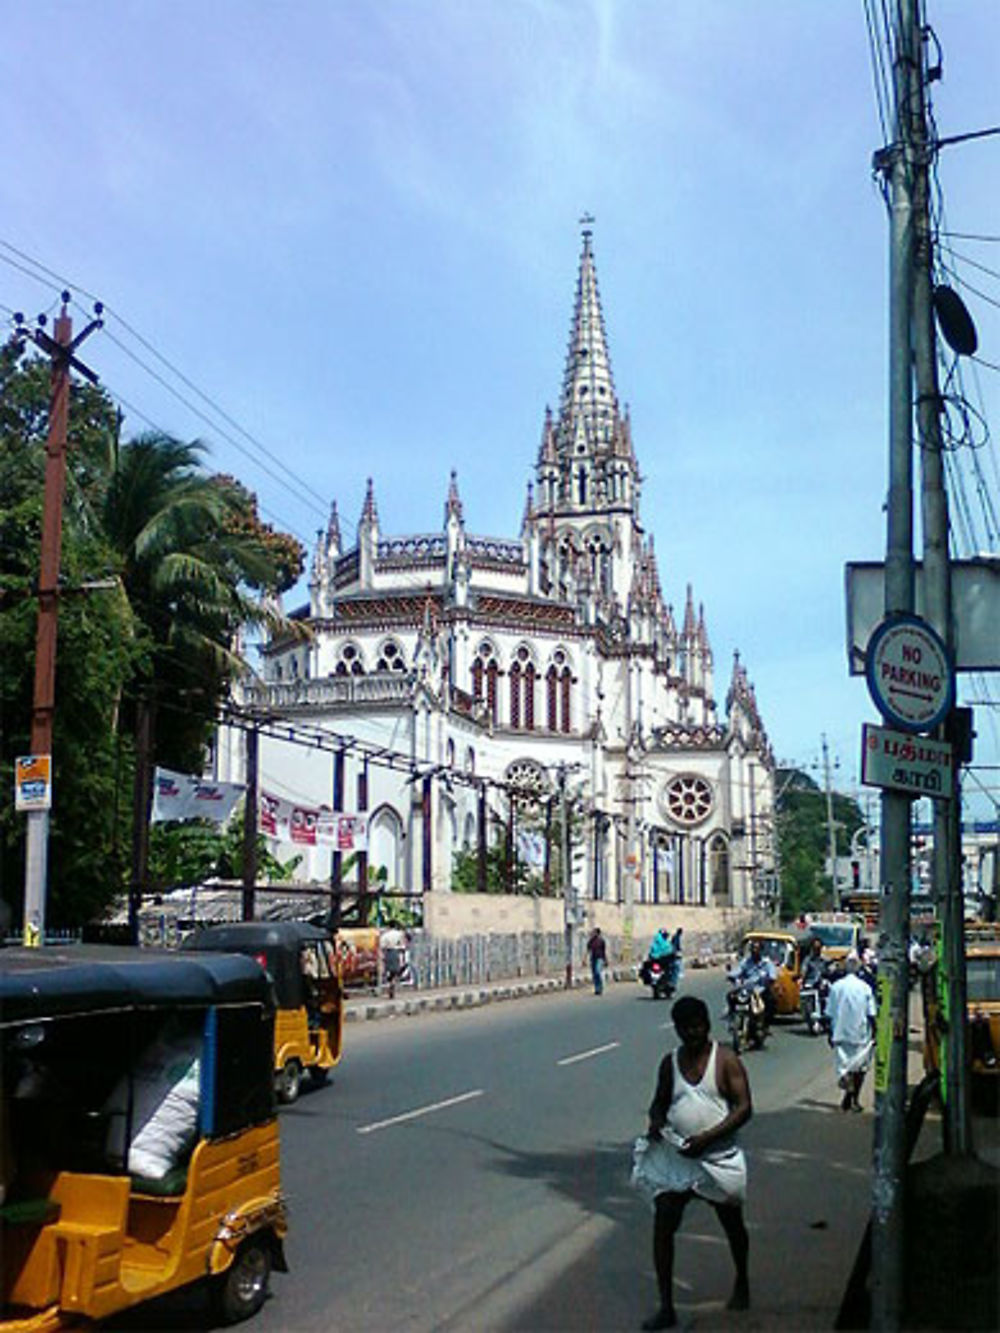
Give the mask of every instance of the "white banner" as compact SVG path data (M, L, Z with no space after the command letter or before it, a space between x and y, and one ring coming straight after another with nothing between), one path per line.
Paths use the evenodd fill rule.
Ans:
M222 824L226 821L245 790L244 785L228 783L213 783L194 776L156 767L154 777L154 790L151 822L182 821L201 818Z
M367 851L368 815L336 812L325 806L313 807L293 802L262 789L260 796L259 829L267 836L298 845L315 846L328 846L345 853Z

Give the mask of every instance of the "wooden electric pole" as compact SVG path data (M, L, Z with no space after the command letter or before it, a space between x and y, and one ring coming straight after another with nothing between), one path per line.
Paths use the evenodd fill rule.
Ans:
M94 384L98 376L75 357L76 349L94 330L102 326L100 303L94 306L97 317L74 339L67 309L71 294L62 292L62 307L51 336L44 330L45 316L39 316L39 327L30 331L24 328L22 317L16 315L17 337L28 337L51 358L51 394L46 456L38 595L35 671L30 745L34 756L51 757L54 719L59 585L71 367ZM28 811L24 901L23 938L26 945L34 947L44 944L46 910L49 809Z

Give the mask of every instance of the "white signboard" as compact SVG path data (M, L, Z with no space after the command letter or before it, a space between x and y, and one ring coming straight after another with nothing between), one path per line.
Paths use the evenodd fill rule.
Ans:
M909 731L929 731L944 720L954 701L954 676L947 652L941 639L929 625L913 616L899 616L884 621L873 633L867 649L867 677L870 693L883 718L890 723Z
M865 723L862 729L862 782L866 785L904 791L916 797L925 796L940 799L951 799L953 795L952 769L954 752L949 744Z

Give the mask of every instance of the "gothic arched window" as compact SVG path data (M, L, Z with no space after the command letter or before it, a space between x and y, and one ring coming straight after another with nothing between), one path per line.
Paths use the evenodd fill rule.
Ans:
M560 650L553 655L553 660L546 673L547 728L551 731L569 732L571 727L571 694L572 674L564 652Z
M398 644L391 640L382 645L376 664L375 671L380 672L402 672L406 670L403 654Z
M485 639L480 645L472 667L473 696L478 700L485 701L490 718L495 724L498 720L498 684L499 668L492 645Z

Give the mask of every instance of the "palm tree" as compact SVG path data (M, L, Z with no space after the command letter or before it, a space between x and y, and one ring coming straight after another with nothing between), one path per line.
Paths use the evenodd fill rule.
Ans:
M146 433L123 446L105 492L100 517L101 528L120 562L119 573L144 651L140 691L157 703L155 754L167 767L198 769L216 712L232 681L250 669L236 647L241 629L265 626L271 631L302 632L298 622L289 622L264 594L276 591L280 575L260 525L247 521L251 496L237 484L205 474L199 463L205 447L198 441L186 443L160 433Z

